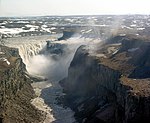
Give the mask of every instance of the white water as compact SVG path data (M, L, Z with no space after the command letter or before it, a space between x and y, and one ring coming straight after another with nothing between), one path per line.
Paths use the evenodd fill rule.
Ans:
M32 37L34 38L29 37L18 39L20 38L14 38L7 41L7 45L13 47L19 48L19 52L23 60L27 67L27 69L30 74L42 76L49 79L48 80L48 81L37 82L32 84L33 87L37 96L37 98L33 99L31 102L34 106L43 111L47 113L46 120L42 123L52 123L50 122L57 123L74 123L76 122L74 118L74 112L69 108L65 108L62 106L57 104L56 98L62 95L63 95L62 90L62 89L59 84L58 81L67 76L68 70L69 65L72 60L76 50L80 45L83 45L88 44L90 48L94 42L94 44L100 41L98 40L85 39L75 38L69 39L66 41L56 41L53 43L59 43L64 44L68 47L66 48L65 49L65 53L58 58L57 60L52 57L51 55L47 54L48 55L42 54L38 54L44 47L46 44L45 40L51 39L51 37L47 36L39 37Z

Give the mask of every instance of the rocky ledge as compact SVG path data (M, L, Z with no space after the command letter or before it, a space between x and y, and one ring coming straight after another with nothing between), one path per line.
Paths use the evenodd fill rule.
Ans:
M64 103L69 106L75 111L75 115L79 122L86 123L137 123L141 122L148 123L150 122L150 39L144 37L122 36L116 36L109 39L98 47L96 51L91 51L88 47L82 46L77 50L75 55L70 65L67 78L63 79L60 83L64 90L64 93L66 93Z
M45 114L42 112L36 109L31 103L31 98L32 100L35 96L34 92L31 85L32 80L31 80L26 71L25 65L22 61L21 56L20 58L18 50L14 48L10 48L3 46L0 45L0 123L39 123L44 120Z

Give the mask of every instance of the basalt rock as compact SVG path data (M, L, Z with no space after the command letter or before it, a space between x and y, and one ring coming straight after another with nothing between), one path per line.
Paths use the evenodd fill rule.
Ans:
M39 123L44 120L44 113L36 109L31 103L31 99L32 99L35 97L34 92L31 85L32 80L31 80L26 71L25 64L23 63L21 58L20 58L18 50L14 48L9 48L4 46L0 46L1 53L0 54L0 123Z
M149 49L150 40L144 38L125 36L127 37L119 37L109 39L107 43L102 45L97 51L93 53L85 46L81 46L77 51L70 65L67 78L63 79L60 83L64 90L64 93L66 93L65 100L66 104L70 106L75 112L75 115L79 122L88 123L136 123L140 122L149 123L150 121L150 78L149 74L150 62L149 58L150 47Z
M75 33L74 31L70 30L67 30L63 31L63 36L59 38L58 37L58 41L62 40L66 40L72 37Z

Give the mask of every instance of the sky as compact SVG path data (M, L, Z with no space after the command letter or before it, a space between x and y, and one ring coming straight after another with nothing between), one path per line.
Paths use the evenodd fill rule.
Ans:
M0 0L0 16L35 16L40 15L38 16L49 15L93 15L112 14L150 14L150 0Z

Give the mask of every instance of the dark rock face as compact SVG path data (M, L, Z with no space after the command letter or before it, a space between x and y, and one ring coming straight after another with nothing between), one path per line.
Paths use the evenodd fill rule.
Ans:
M64 52L64 48L66 48L66 45L64 44L55 43L50 41L47 41L47 46L46 51L42 51L41 53L48 54L53 54L62 55Z
M63 31L63 36L59 38L58 37L58 41L62 40L66 40L70 38L74 35L75 32L69 31Z
M63 87L66 94L65 99L67 105L68 105L76 112L75 115L79 122L90 123L136 123L141 122L150 123L150 85L149 74L145 77L146 74L149 73L150 62L149 59L149 53L150 49L149 46L149 42L141 39L135 39L127 37L118 38L122 44L119 48L118 52L114 54L115 53L108 53L108 49L111 47L115 47L115 45L106 44L102 50L97 52L96 55L99 53L105 53L106 58L102 57L98 57L90 54L86 47L82 46L78 49L71 64L69 68L68 77L61 81L60 82L61 86ZM114 43L120 43L118 40ZM146 72L141 74L141 70L142 71ZM142 59L138 61L134 59Z
M31 99L33 99L35 97L34 92L31 86L31 80L29 76L27 75L25 66L20 57L19 54L18 50L13 48L9 48L4 46L0 46L2 54L1 52L0 57L0 122L3 123L38 123L44 120L44 113L41 113L43 112L37 110L32 104L31 106ZM10 64L3 60L3 58L7 59Z

